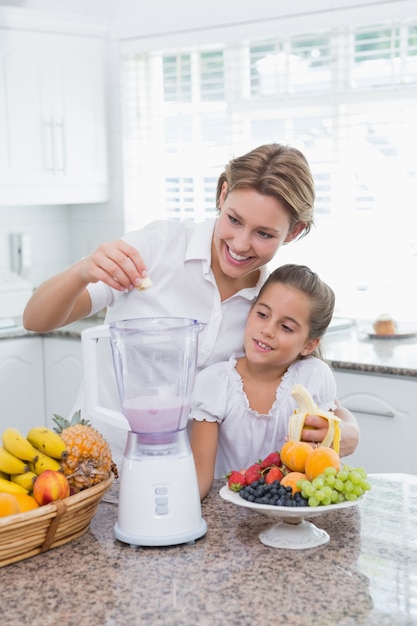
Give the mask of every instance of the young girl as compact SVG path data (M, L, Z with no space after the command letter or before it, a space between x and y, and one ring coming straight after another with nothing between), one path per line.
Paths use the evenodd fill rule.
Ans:
M289 264L276 269L266 281L249 313L244 332L244 353L235 354L227 361L210 366L197 375L190 417L193 421L191 427L191 443L197 471L201 499L207 494L213 479L223 477L231 470L246 467L275 450L279 450L286 439L289 419L296 405L290 393L294 384L301 383L309 390L318 406L324 410L335 410L336 388L335 379L329 367L320 357L320 341L332 318L334 307L334 293L321 279L306 266ZM322 437L315 439L312 431L312 444L320 442Z
M314 188L313 178L304 155L295 148L274 144L261 146L242 156L231 160L218 180L216 198L218 218L200 223L167 221L155 221L144 228L127 234L117 241L100 245L97 250L39 286L29 301L24 312L23 322L26 329L39 332L47 332L93 314L106 307L106 322L143 317L179 317L192 318L207 325L199 337L198 370L226 359L234 352L241 350L244 324L252 302L267 277L266 265L283 245L295 240L308 232L313 222ZM102 406L120 411L120 402L116 385L109 342L99 342L100 356L99 399ZM111 424L87 416L107 439L111 445L115 462L121 463L129 424L123 417ZM340 406L337 413L343 420L341 445L352 453L358 443L358 431L355 418ZM323 438L327 430L327 421L317 416L311 425L319 427ZM137 288L148 272L154 286L140 292ZM83 392L74 408L84 412ZM306 438L311 434L305 429Z

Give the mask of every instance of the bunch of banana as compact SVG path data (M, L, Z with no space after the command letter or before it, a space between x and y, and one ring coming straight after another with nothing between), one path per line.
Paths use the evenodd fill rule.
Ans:
M16 495L21 494L28 494L29 490L25 488L20 485L13 482L13 481L2 478L0 478L0 493L7 493Z
M29 463L29 467L31 472L35 473L37 475L41 474L44 470L53 470L58 471L62 468L58 460L39 451L39 455L35 463Z
M288 434L290 440L301 441L302 432L307 415L316 415L328 420L328 430L325 437L319 446L328 447L332 447L339 454L341 433L339 424L340 420L333 412L320 410L307 390L302 384L297 384L292 387L291 394L297 403L297 407L291 416L289 421Z
M28 433L26 438L30 443L34 447L43 454L58 460L66 459L67 455L67 448L65 443L61 437L54 431L46 427L33 427Z
M3 446L0 445L0 492L13 493L27 493L32 491L34 481L39 474L48 469L59 471L61 467L60 460L66 458L67 454L66 444L57 433L46 427L33 427L25 438L17 428L8 428L4 430L1 437Z
M29 467L27 463L23 460L8 451L4 446L0 446L0 470L6 474L21 474L29 471Z
M22 474L18 474L10 475L9 480L14 483L21 486L28 491L32 491L34 483L37 477L37 474L31 471L29 471Z
M26 438L21 433L17 428L10 427L3 431L2 436L3 447L11 454L24 461L29 462L35 462L38 456L38 452Z

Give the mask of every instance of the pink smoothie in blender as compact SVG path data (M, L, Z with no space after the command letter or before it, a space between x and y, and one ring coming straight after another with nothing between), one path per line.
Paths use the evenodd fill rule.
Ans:
M128 420L132 431L140 436L138 438L139 443L148 444L167 444L172 443L176 440L177 432L185 428L190 407L189 400L186 405L184 402L185 398L172 396L144 396L131 398L124 401L122 406L124 415Z

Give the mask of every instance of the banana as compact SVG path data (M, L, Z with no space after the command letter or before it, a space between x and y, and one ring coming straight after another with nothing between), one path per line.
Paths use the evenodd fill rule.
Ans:
M329 424L327 434L319 446L328 447L332 447L339 454L341 433L339 424L340 420L333 412L320 410L307 390L302 384L297 384L292 387L291 394L297 403L297 407L294 412L290 417L288 431L289 440L301 441L302 432L307 415L316 415L327 419Z
M39 457L35 463L29 463L30 471L34 472L37 476L46 470L53 470L57 471L61 470L61 466L58 460L47 455L39 451Z
M10 475L10 481L23 487L29 491L32 491L33 487L33 484L37 477L37 474L29 470L28 472L21 474Z
M144 277L146 278L143 278L140 284L137 288L140 291L146 290L147 289L153 285L153 284L150 278L148 277Z
M7 493L16 495L21 494L27 494L28 490L21 486L11 481L10 481L0 478L0 493Z
M28 465L25 462L9 452L2 446L0 446L0 471L4 472L7 474L18 474L27 472L29 469Z
M18 429L14 428L8 428L2 432L2 440L4 448L9 452L18 458L24 461L30 461L34 462L38 456L38 452L26 438L22 435Z
M39 451L48 456L59 460L67 457L67 448L65 443L61 437L54 431L46 427L34 427L27 433L27 440Z

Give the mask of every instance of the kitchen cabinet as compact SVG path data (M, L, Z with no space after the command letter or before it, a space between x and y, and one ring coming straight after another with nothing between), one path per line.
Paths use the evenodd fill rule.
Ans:
M0 11L0 135L0 205L39 204L67 204L105 201L108 197L107 176L104 76L105 50L103 36L90 36L85 31L78 35L76 23L57 21L44 27L38 21L31 30L31 22L22 24L22 13L17 10L9 12ZM13 27L15 15L18 27Z
M363 466L369 473L388 472L401 472L417 474L417 457L415 453L417 438L417 414L416 409L417 387L417 379L402 377L376 375L335 370L339 401L354 414L358 420L360 428L360 441L355 453L344 459L346 463L356 466Z
M42 364L42 338L34 336L9 339L1 339L0 344L0 408L1 416L0 420L1 430L9 426L17 427L25 435L32 426L45 425L44 385L44 376Z
M70 417L77 398L83 376L82 346L80 339L55 337L43 337L43 354L45 385L45 400L46 422L49 427L54 427L52 420L54 414L58 414L66 418Z

